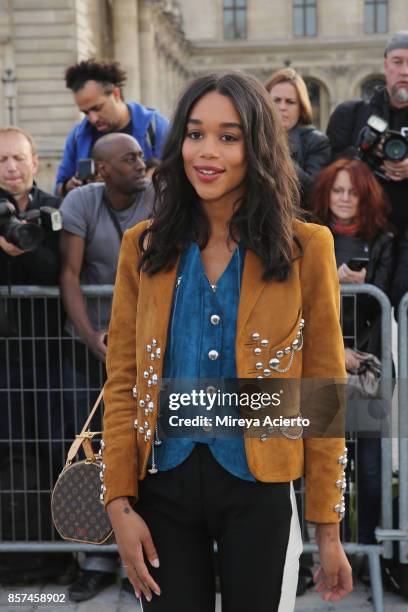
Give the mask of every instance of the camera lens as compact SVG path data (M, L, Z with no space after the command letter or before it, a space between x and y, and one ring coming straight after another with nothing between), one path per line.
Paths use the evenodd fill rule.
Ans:
M383 148L384 158L393 161L401 161L407 157L408 149L407 144L404 140L393 137L387 140L384 144Z
M17 219L13 218L9 221L3 234L6 240L10 242L22 250L27 251L32 251L39 247L44 238L44 232L41 227L32 223L23 223Z

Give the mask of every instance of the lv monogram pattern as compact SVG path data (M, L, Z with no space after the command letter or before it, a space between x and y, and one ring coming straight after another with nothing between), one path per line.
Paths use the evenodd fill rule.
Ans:
M99 501L100 485L99 464L83 460L72 464L62 472L54 488L51 502L53 519L56 529L63 539L99 544L106 543L112 535L112 528L107 513Z

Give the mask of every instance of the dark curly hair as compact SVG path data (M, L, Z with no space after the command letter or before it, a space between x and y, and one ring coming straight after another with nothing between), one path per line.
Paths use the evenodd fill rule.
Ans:
M265 279L286 280L291 269L293 254L293 220L297 215L299 199L298 182L287 144L287 139L271 98L262 85L255 77L238 72L200 77L187 86L178 103L167 137L160 166L155 172L152 179L156 194L156 205L152 223L143 232L140 239L142 254L140 267L150 275L164 269L170 269L175 265L178 254L186 248L186 240L193 238L203 250L209 239L209 222L204 214L197 194L185 174L182 155L182 148L186 133L186 124L193 106L207 93L214 91L230 98L240 117L244 134L247 164L246 193L230 220L229 227L230 237L258 255L262 262Z
M93 80L100 83L106 93L111 93L114 87L118 87L122 90L127 78L125 71L118 62L100 61L93 59L87 59L68 67L65 72L65 77L66 87L76 92L82 88L88 80Z

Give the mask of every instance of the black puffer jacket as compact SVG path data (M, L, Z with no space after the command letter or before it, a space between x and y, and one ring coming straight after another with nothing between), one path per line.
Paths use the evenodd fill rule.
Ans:
M331 144L334 159L356 157L358 152L357 147L359 136L362 129L371 115L380 116L388 122L391 129L399 131L403 127L408 126L408 108L397 110L391 109L388 94L385 87L377 87L369 103L362 100L356 101L347 101L339 105L332 114L327 129L327 135ZM391 206L391 214L390 219L398 233L408 228L408 179L399 182L380 179L378 179L389 199Z
M291 129L288 136L290 149L304 196L304 204L308 190L312 185L315 176L321 169L329 164L331 160L331 147L327 136L319 131L313 125L301 127L297 126Z

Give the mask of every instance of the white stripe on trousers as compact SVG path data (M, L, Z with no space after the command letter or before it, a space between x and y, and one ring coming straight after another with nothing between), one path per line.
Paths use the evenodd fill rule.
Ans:
M293 483L291 481L290 488L290 493L292 509L292 513L288 543L284 567L281 595L278 612L293 612L295 607L299 568L299 559L303 549L299 519Z

